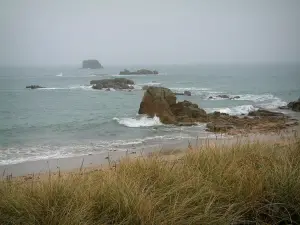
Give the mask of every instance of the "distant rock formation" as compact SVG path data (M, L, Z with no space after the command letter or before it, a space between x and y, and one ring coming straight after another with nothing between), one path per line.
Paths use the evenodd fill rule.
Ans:
M104 67L99 63L99 61L94 59L90 59L88 60L84 60L82 63L82 68L95 69L99 69Z
M33 89L46 88L38 85L30 85L25 87L29 89Z
M90 84L94 86L91 87L94 89L102 89L109 90L112 88L116 90L130 89L134 89L133 84L134 86L134 81L124 78L113 78L115 79L110 79L94 80L90 81Z
M224 132L232 134L247 132L268 132L283 129L297 124L298 123L281 113L273 112L265 110L261 110L250 112L248 116L241 117L235 116L231 116L225 113L216 112L208 114L196 104L189 101L177 102L176 95L170 89L162 87L150 87L145 91L138 113L141 114L145 114L151 117L158 116L161 122L167 124L172 124L180 126L188 126L195 125L198 123L207 123L207 130L214 132Z
M132 72L126 69L123 70L125 71L120 71L119 75L149 75L153 74L157 75L158 73L159 72L155 70L153 71L145 69L142 69L135 71Z

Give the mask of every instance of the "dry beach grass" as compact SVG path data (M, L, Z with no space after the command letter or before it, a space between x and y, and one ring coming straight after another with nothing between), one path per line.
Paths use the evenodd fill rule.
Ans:
M32 179L27 181L15 180L5 180L0 183L0 224L100 224L229 224L300 224L300 139L296 138L288 141L275 144L269 143L237 143L232 146L224 146L204 145L204 147L190 148L186 154L180 154L176 157L169 157L170 153L163 156L156 154L149 157L140 157L136 159L124 159L115 167L83 173L70 173L66 176L53 176L49 174L48 178L40 180Z

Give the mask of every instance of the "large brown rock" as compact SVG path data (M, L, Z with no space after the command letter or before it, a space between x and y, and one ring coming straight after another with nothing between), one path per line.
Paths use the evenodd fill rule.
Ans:
M156 116L155 115L159 117L162 123L172 124L176 123L176 119L175 116L171 110L171 106L176 104L176 97L175 95L170 89L161 87L150 87L145 91L138 113L141 114L146 114L152 117Z
M201 120L202 116L204 118L203 121L205 121L206 116L206 112L202 109L199 108L197 104L194 104L188 101L185 101L176 103L176 96L170 89L161 87L149 87L145 92L143 99L140 105L139 114L146 114L152 117L155 115L159 117L162 123L170 124L179 124L190 125Z

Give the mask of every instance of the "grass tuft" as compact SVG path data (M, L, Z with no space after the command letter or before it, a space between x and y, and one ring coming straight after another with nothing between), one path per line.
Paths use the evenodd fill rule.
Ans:
M150 157L122 160L116 168L85 173L71 174L64 176L54 177L44 180L18 181L20 180L1 181L0 186L0 224L6 225L23 224L125 224L131 225L138 224L234 224L300 224L300 140L297 139L283 144L265 144L261 143L247 144L239 143L230 147L217 147L208 145L204 147L190 150L182 156L170 160L154 154Z

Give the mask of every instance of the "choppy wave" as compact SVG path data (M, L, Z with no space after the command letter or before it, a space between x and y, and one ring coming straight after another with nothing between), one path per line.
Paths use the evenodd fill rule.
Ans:
M0 149L0 165L16 164L28 161L34 161L52 159L66 158L78 156L82 156L90 154L95 154L104 153L110 151L115 150L123 152L133 148L131 147L144 147L145 145L150 146L148 147L161 145L163 141L179 140L194 138L186 134L172 134L170 135L162 135L152 136L144 138L136 139L105 141L100 140L94 141L84 144L72 144L64 146L48 145L26 146L22 146L12 147L4 149Z
M260 103L256 104L256 106L261 107L267 109L275 109L281 106L283 106L287 105L287 102L284 101L280 99L276 99L270 102Z
M51 87L36 89L39 90L74 90L78 89L87 90L93 90L92 87L92 85L72 85L74 86L64 87Z
M162 125L159 118L156 116L152 118L146 117L147 116L143 116L139 118L120 118L122 119L117 118L113 118L113 120L117 121L118 123L127 127L133 128L142 127L147 127L158 126Z
M161 85L161 83L157 82L155 82L151 81L153 82L141 83L133 85L134 89L139 90L140 90L144 87L142 86L151 86L160 87Z
M211 92L211 93L220 93L218 92L212 92L211 90L211 88L199 87L172 87L168 88L170 89L174 92L180 93L186 91L190 91L193 97L194 96L205 96L209 93Z
M152 76L150 75L133 75L135 74L129 75L125 75L113 74L115 75L110 75L108 76L117 77L139 77ZM156 74L155 76L157 76Z
M140 84L138 85L146 86L144 85L151 86L161 86L161 83L152 81L153 82L151 82Z
M222 113L226 113L230 115L237 115L246 114L252 111L259 109L257 108L252 105L242 105L240 106L231 107L219 108L209 108L205 109L209 112L212 112L217 111Z

